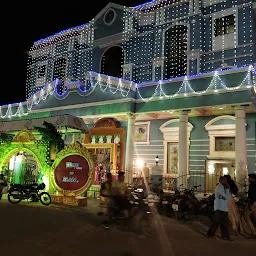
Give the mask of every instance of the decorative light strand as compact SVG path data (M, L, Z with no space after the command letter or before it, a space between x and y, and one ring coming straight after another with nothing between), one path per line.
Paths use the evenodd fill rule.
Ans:
M227 87L221 79L218 73L224 73L227 71L215 71L212 79L209 85L206 90L197 92L192 88L190 84L187 76L185 76L183 81L179 89L176 93L172 95L168 95L164 92L163 87L163 80L158 81L152 96L148 98L143 97L140 91L141 88L147 85L144 83L139 84L119 78L112 77L94 72L89 72L90 80L90 88L86 90L81 90L81 83L78 83L77 89L77 93L88 96L98 85L103 93L108 89L113 94L120 92L123 97L129 97L130 90L136 90L138 94L139 98L146 102L153 100L155 97L166 98L173 98L182 96L184 97L196 95L202 95L206 93L212 92L217 93L221 91L228 90L237 90L243 87L249 88L253 86L255 88L256 84L255 79L256 75L254 67L250 65L247 72L245 77L239 85L235 87ZM37 93L28 99L26 103L20 103L17 110L14 115L12 112L13 106L18 104L9 104L7 110L5 114L2 113L2 107L0 105L0 112L1 118L9 118L17 116L27 115L31 110L34 105L38 105L42 100L46 100L48 96L53 94L53 93L57 94L56 88L59 82L59 79L56 79L55 81L49 84L42 89ZM67 88L63 94L63 95L58 94L57 97L59 100L65 98L70 90L68 83L64 85ZM27 114L24 110L24 104L27 104ZM179 79L173 79L167 81L172 82ZM243 68L236 68L234 70L240 70ZM197 75L195 76L189 76L192 77L200 77ZM206 74L201 74L202 77ZM116 87L113 85L117 84Z
M24 109L23 105L27 103L22 104L20 101L17 111L13 114L12 113L13 106L12 104L8 104L8 106L7 110L5 114L2 114L2 106L0 106L0 116L2 119L14 117L18 116L19 117L29 114L25 112Z
M221 62L223 66L242 66L248 63L253 63L253 35L252 31L253 11L252 1L242 5L238 0L231 0L231 6L236 24L234 34L231 30L227 33L234 35L234 47L231 39L227 40L225 27L231 23L225 23L224 18L231 12L227 9L230 2L226 0L220 1L210 0L206 7L201 0L190 2L192 9L186 0L154 0L134 7L124 7L122 44L125 54L123 77L128 79L128 83L120 78L104 77L100 74L96 76L89 72L92 68L92 53L94 38L94 19L89 23L62 31L52 36L36 41L29 52L27 87L28 110L30 111L34 104L39 104L41 100L45 100L49 94L44 88L38 94L38 89L56 78L60 79L54 86L52 93L59 99L64 99L69 93L71 86L70 82L79 81L77 93L87 97L98 85L103 92L109 90L113 95L120 92L123 97L128 97L131 89L137 91L140 96L139 88L148 84L152 84L152 80L175 77L187 74L197 68L201 71L216 69ZM174 97L193 93L200 94L210 91L227 90L234 90L251 83L255 84L255 77L250 70L240 85L229 88L222 82L217 71L206 91L200 92L195 92L188 82L189 78L185 76L182 85L174 95L165 95L163 84L174 80L159 80L152 96L143 100L150 100L155 97ZM192 39L191 48L175 51L174 43L170 48L175 54L171 55L172 61L166 59L166 41L164 37L168 37L168 28L172 27L172 33L177 34L181 33L182 27L189 25ZM221 28L223 33L219 39L213 34L215 25L206 23L209 16L214 23L215 18L222 18ZM191 56L190 69L186 73L186 65L178 60L187 57L182 53L186 50L190 51ZM228 57L226 50L229 41L234 49L233 56ZM185 42L187 34L185 32L176 43L180 44ZM213 30L207 41L205 29ZM175 70L170 70L169 63L175 63ZM199 23L203 23L203 39L201 28L197 29ZM238 29L239 24L239 43L236 33ZM208 40L213 43L207 48ZM219 52L222 59L216 59ZM196 61L201 61L196 68ZM154 75L160 70L161 75ZM204 51L204 56L201 55L200 50ZM196 37L200 37L199 44ZM239 50L235 47L239 44Z

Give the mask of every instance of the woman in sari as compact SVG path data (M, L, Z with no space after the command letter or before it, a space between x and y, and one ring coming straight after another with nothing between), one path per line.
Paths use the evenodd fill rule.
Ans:
M224 175L227 179L227 181L230 191L232 195L228 202L228 211L231 227L234 233L237 234L241 233L239 234L246 236L251 235L255 235L255 229L251 220L248 215L244 214L244 211L241 211L239 207L238 207L234 198L237 194L238 192L238 188L235 183L232 179L230 175Z

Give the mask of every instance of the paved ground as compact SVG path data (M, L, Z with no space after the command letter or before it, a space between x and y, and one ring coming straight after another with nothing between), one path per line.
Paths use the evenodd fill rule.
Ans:
M17 205L12 205L6 200L0 200L0 207L1 229L1 242L0 255L17 256L15 255L40 256L49 256L53 255L64 256L83 256L89 254L95 256L101 255L122 256L141 256L146 255L167 256L191 256L195 255L220 256L225 255L239 256L244 255L248 256L255 255L256 247L256 240L250 239L246 239L240 236L233 237L233 241L223 241L218 237L215 239L209 239L204 236L207 228L200 220L187 223L181 223L169 218L154 216L153 228L145 230L146 234L138 234L117 229L105 229L100 223L102 218L97 216L98 208L98 200L88 200L88 207L77 208L55 205L43 206L38 203L31 203L23 202Z

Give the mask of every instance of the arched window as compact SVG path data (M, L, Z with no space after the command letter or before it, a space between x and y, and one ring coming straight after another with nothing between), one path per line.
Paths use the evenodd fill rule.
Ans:
M187 26L185 25L176 25L168 29L165 33L165 54L166 60L165 65L166 63L165 70L165 79L182 76L186 75L187 71L187 53L186 55L187 47Z
M59 79L62 81L58 84L57 91L60 94L64 93L65 89L64 78L66 77L67 63L67 59L65 58L58 58L54 63L53 76L53 80L58 79Z
M101 64L100 73L111 76L121 78L123 75L123 71L122 66L124 63L124 54L123 49L119 46L114 46L107 49L102 56L101 60Z

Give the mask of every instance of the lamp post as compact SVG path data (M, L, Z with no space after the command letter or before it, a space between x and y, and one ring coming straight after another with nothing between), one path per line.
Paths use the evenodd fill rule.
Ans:
M155 159L156 165L157 166L158 166L159 158L157 155Z

